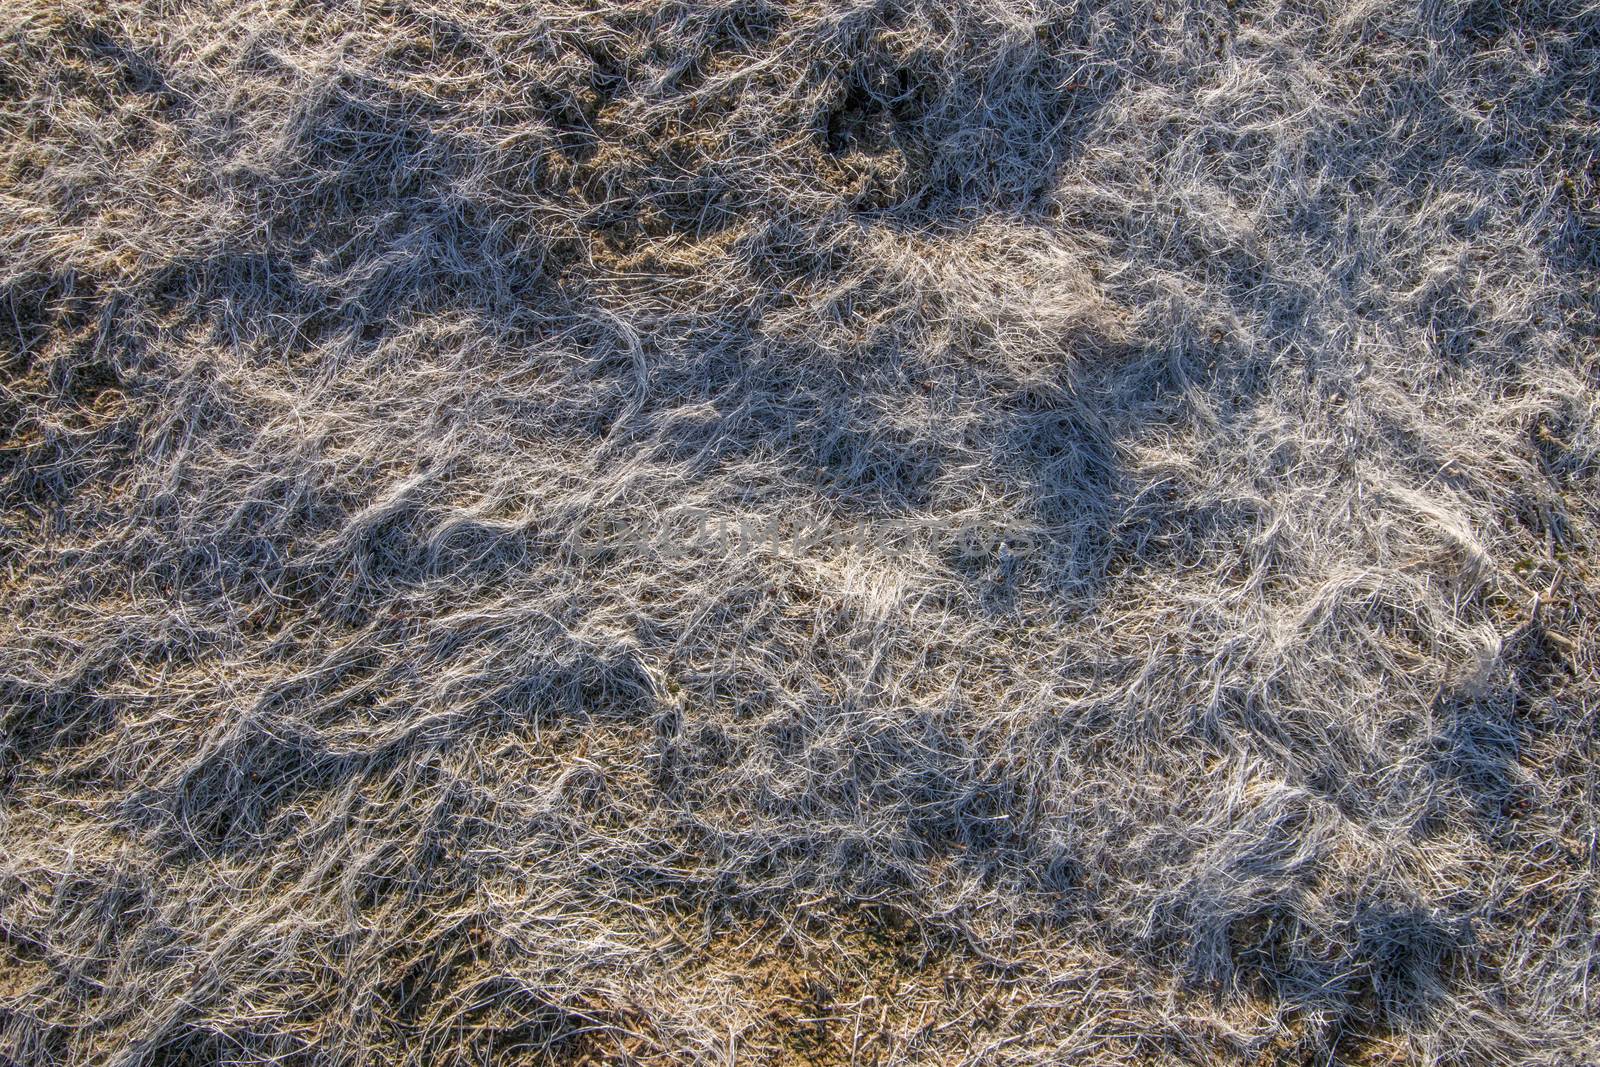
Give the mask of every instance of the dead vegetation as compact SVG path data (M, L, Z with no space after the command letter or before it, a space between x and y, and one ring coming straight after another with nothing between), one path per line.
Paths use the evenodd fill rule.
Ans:
M1404 4L977 2L302 3L12 0L0 13L0 1063L149 1065L1362 1063L1577 1064L1595 1061L1600 825L1596 740L1600 415L1596 232L1600 10L1586 0ZM912 530L791 545L689 539L690 514L733 528Z

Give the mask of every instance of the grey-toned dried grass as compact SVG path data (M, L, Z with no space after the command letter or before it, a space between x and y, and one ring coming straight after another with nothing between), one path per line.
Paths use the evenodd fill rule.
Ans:
M1597 1025L1597 553L1600 9L1593 3L960 2L317 3L9 1L0 13L0 464L0 1061L22 1064L853 1063L1593 1063ZM748 536L685 543L686 515L726 529L809 524L870 531L795 548Z

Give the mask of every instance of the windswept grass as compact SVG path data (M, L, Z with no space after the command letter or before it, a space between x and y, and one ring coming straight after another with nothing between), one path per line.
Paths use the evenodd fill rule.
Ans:
M1395 3L655 0L634 2L10 0L0 8L0 1063L144 1065L727 1064L1583 1064L1600 1059L1600 295L1600 7L1590 0ZM687 537L685 515L729 527L912 531L801 543Z

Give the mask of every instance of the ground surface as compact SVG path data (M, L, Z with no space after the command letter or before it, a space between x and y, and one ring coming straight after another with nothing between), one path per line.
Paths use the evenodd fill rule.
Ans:
M1600 1022L1600 784L1595 733L1600 687L1600 352L1597 340L1600 12L1593 3L885 3L8 2L0 12L0 1061L9 1064L638 1064L1595 1063Z

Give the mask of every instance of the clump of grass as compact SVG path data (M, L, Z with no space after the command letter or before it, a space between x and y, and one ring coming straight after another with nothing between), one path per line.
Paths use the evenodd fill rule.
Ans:
M1442 4L775 2L291 5L14 2L0 17L0 1060L27 1064L522 1063L1584 1062L1596 1056L1596 494L1600 457L1595 156L1600 144L1600 9L1579 0ZM685 514L727 530L900 530L895 536L693 538Z

